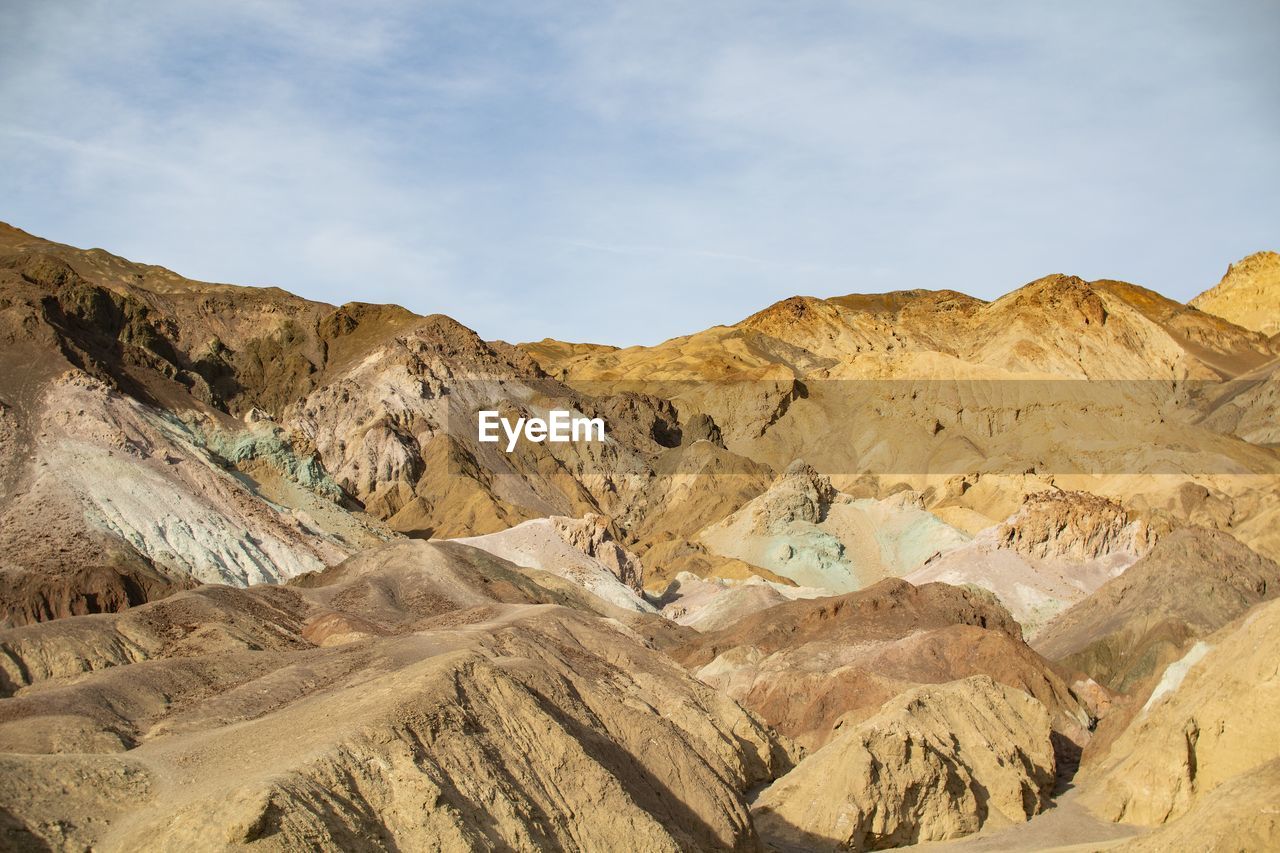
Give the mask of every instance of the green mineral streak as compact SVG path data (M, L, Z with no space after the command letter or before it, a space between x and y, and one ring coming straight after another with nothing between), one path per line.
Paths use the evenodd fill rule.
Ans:
M850 591L861 586L854 568L847 559L844 546L838 538L813 526L795 523L787 534L775 534L770 540L763 553L762 565L795 581L802 586L812 586L841 591Z
M266 423L253 424L243 431L233 432L207 428L199 423L188 424L175 420L174 426L178 426L194 444L233 465L251 461L265 462L299 485L334 502L339 502L346 496L340 486L334 481L314 454L303 457L296 452L285 430L278 426Z

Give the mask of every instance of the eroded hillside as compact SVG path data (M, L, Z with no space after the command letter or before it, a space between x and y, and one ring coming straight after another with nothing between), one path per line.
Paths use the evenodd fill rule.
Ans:
M276 289L202 283L101 251L62 246L3 225L0 247L0 838L12 849L734 849L871 849L979 835L983 849L1041 849L1055 844L1184 846L1200 824L1224 845L1272 843L1277 824L1258 807L1275 789L1276 727L1266 714L1280 548L1280 497L1272 254L1251 255L1190 307L1133 284L1048 275L989 303L948 290L786 299L747 318L650 347L486 341L455 319L367 303L319 304ZM607 424L605 441L485 443L476 432L481 409L517 419L566 410Z

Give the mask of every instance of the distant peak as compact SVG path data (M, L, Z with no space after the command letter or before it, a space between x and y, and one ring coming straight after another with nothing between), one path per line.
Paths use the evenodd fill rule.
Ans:
M1262 250L1249 255L1229 265L1225 278L1238 271L1242 272L1253 269L1272 268L1280 267L1280 253L1268 250Z
M823 300L810 296L796 295L776 302L766 308L747 317L737 325L747 327L756 327L782 321L792 323L815 316L826 304Z
M1280 332L1280 255L1273 251L1259 251L1231 264L1219 282L1190 301L1190 305L1202 311L1216 315L1240 326L1270 335Z

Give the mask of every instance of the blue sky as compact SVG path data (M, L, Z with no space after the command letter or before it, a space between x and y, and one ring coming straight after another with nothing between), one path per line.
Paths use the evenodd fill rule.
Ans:
M649 343L740 318L785 296L949 287L989 299L1051 271L1131 280L1183 300L1216 282L1230 261L1280 242L1280 2L1256 0L1076 3L984 2L529 2L58 2L2 0L5 34L0 54L0 218L43 237L112 251L201 279L275 285L322 300L396 302L420 312L446 312L490 338Z

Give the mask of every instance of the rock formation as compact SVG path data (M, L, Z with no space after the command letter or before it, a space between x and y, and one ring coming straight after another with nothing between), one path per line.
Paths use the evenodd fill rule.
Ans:
M1194 640L1204 637L1244 613L1251 606L1280 594L1280 565L1253 552L1224 533L1188 527L1163 536L1153 549L1125 572L1052 621L1033 643L1041 654L1083 672L1113 690L1128 691L1182 655Z
M1252 813L1248 807L1256 794L1245 794L1242 801L1230 802L1228 792L1254 786L1254 774L1259 776L1256 792L1275 791L1274 764L1280 757L1280 732L1274 724L1273 710L1280 699L1280 678L1275 665L1280 646L1280 603L1272 601L1256 607L1238 621L1211 636L1185 661L1171 665L1164 681L1123 734L1114 743L1105 762L1089 770L1085 780L1087 803L1108 819L1146 825L1164 824L1196 810L1202 815L1209 809L1210 797L1227 784L1234 785L1217 796L1216 801L1257 831L1275 836L1275 818L1264 810ZM1189 831L1185 825L1169 837ZM1221 823L1217 822L1217 833L1225 833Z
M1280 760L1273 760L1255 768L1248 773L1236 776L1200 797L1182 816L1146 834L1125 843L1120 849L1129 853L1163 853L1170 850L1206 849L1273 850L1280 846L1280 811L1275 805L1280 799Z
M1280 253L1265 251L1253 254L1231 265L1219 283L1190 301L1190 305L1203 311L1226 319L1243 327L1270 335L1280 334Z
M831 849L874 850L958 837L978 831L989 820L1022 823L1046 807L1054 785L1055 769L1048 714L1037 701L1019 691L999 685L983 675L944 685L915 688L889 701L875 715L840 734L762 792L751 807L762 836L771 849Z
M972 584L993 592L1023 627L1027 636L1032 639L1056 614L1087 596L1107 581L1121 574L1150 548L1157 535L1149 522L1131 518L1119 503L1082 492L1048 491L1028 494L1018 512L999 524L979 532L970 543L931 558L925 565L904 577L913 583L943 582L958 585Z
M211 845L425 847L739 849L756 843L744 792L789 768L788 747L749 714L646 646L642 634L592 610L591 597L547 574L535 579L510 564L465 546L403 543L369 553L290 587L204 588L118 614L13 629L0 636L11 697L2 703L0 797L6 803L3 846L92 846L96 849L157 849Z
M836 597L792 601L743 616L724 629L695 636L671 652L703 681L720 688L807 748L822 746L841 728L869 716L886 700L912 687L983 675L1031 694L1050 710L1056 730L1069 740L1084 742L1090 723L1089 714L1049 664L1021 641L1018 626L989 594L934 583L918 588L899 580L887 580L859 592Z
M22 849L298 848L698 849L895 844L981 832L980 846L1100 845L1265 847L1274 843L1275 727L1271 719L1280 528L1275 254L1251 256L1189 307L1127 282L1047 275L989 303L948 290L785 299L743 320L646 347L488 341L452 318L360 302L329 306L277 290L201 282L104 252L63 246L0 224L0 847ZM606 422L604 441L494 445L476 434L479 410L515 419L564 410ZM1041 818L1054 777L1070 778L1084 749L1077 785Z

